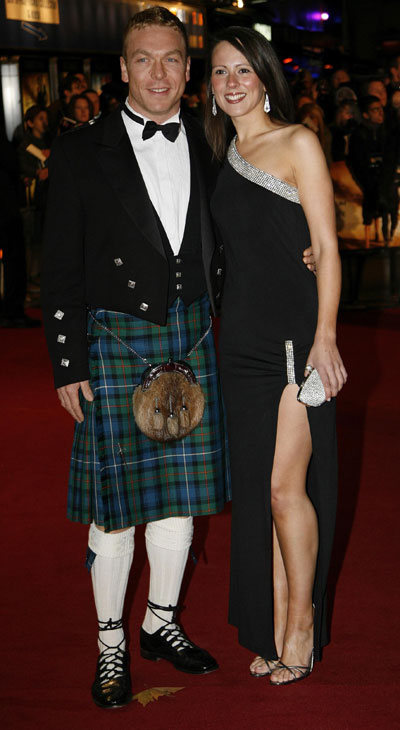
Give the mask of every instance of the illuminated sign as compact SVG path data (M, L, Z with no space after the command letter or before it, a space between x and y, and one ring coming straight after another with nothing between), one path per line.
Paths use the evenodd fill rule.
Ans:
M6 18L10 20L16 20L41 23L56 24L60 24L59 11L59 5L58 0L5 0Z

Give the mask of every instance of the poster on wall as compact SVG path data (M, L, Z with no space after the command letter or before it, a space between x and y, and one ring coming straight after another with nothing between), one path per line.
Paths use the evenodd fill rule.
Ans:
M60 24L59 11L59 5L58 0L5 0L6 19L11 20L18 20L28 22L34 22L52 24Z
M28 108L34 105L38 105L42 107L47 107L50 103L50 92L49 75L47 72L39 71L27 71L22 74L21 84L22 92L22 96L23 116Z

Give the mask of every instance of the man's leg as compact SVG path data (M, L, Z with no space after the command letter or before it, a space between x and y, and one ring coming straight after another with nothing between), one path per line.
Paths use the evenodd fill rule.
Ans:
M218 664L210 654L193 644L184 633L175 620L180 589L193 533L193 518L167 518L163 520L148 523L146 530L146 546L150 567L150 584L148 606L140 634L141 656L149 660L167 659L178 669L185 672L196 674L208 673L218 668Z
M113 707L125 705L131 700L131 685L128 654L125 650L125 641L122 623L122 615L127 584L133 557L135 527L110 533L106 533L93 523L89 531L89 550L95 555L91 570L93 588L99 627L99 636L98 641L100 653L98 661L95 680L92 689L92 695L96 704L102 707Z

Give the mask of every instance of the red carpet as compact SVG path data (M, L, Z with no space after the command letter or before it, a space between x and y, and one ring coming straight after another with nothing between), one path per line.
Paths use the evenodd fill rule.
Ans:
M0 708L2 729L80 730L127 729L176 730L269 729L274 730L392 730L400 727L398 536L399 532L399 415L400 309L380 312L354 312L341 315L340 348L351 377L339 400L340 470L341 474L339 518L331 581L334 594L332 641L310 678L291 687L271 688L265 679L252 679L247 672L251 655L237 644L235 630L226 624L230 512L196 522L195 552L200 556L196 567L191 563L185 586L183 622L189 634L218 657L221 671L198 678L177 672L165 662L152 663L138 657L138 632L146 601L147 577L142 533L139 529L128 599L134 692L153 686L183 686L183 691L143 707L136 702L121 710L103 711L92 705L89 690L96 659L96 625L90 581L83 566L88 528L71 524L65 519L66 481L73 421L59 408L52 384L42 331L0 331L2 385L1 500L3 558Z

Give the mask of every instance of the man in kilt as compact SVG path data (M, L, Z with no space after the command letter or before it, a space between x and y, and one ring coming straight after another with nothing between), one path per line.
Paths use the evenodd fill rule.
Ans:
M141 655L150 660L165 659L182 671L201 675L219 668L214 658L187 638L176 619L178 598L193 531L193 516L218 512L226 502L225 445L219 386L209 309L215 314L222 269L218 260L222 250L215 250L207 203L216 173L202 133L194 121L180 114L180 101L189 73L188 42L183 24L165 8L155 7L134 15L126 28L121 63L122 79L130 85L126 105L97 123L58 138L52 153L45 237L43 307L47 338L60 403L76 419L68 498L68 518L90 524L88 558L99 625L99 657L91 695L98 706L107 708L125 705L131 700L130 670L122 623L124 599L133 554L135 525L146 523L146 546L150 567L149 601L140 636ZM205 411L200 423L185 439L158 443L139 431L133 415L132 396L148 363L164 362L169 358L188 361L205 395Z

